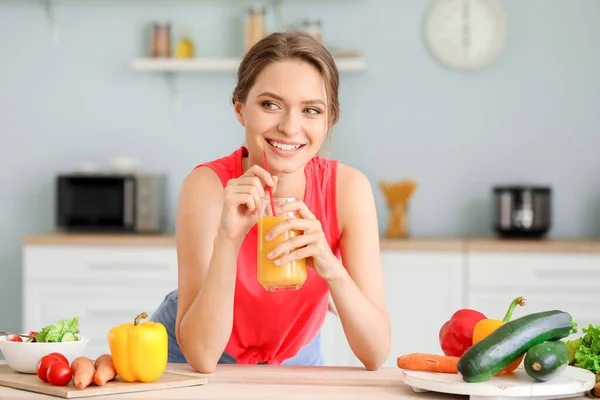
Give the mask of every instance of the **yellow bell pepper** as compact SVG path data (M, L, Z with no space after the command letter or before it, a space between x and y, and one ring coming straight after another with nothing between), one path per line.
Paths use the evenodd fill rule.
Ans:
M136 317L133 323L126 323L113 327L108 334L108 341L116 373L126 382L152 382L161 377L166 368L168 359L168 336L165 326L160 323L149 321L139 323L141 319L148 318L147 314L143 312Z
M513 312L517 305L522 306L526 305L526 299L523 297L515 298L509 307L503 320L489 319L483 319L477 322L474 328L473 335L473 344L474 344L482 340L511 319ZM497 374L502 374L512 372L520 365L524 355L522 355Z

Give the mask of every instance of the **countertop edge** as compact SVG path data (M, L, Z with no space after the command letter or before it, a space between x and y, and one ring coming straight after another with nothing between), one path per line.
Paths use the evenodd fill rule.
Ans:
M447 252L495 252L562 253L600 253L600 238L523 240L492 238L463 238L459 237L439 238L418 237L403 239L380 237L380 251ZM21 240L24 246L39 245L94 246L127 246L172 247L176 246L176 239L174 234L83 234L51 232L27 235Z

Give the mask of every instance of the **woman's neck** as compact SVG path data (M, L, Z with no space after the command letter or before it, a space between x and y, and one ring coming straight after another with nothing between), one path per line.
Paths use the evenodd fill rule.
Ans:
M306 184L306 177L304 173L304 168L289 174L275 174L278 178L277 187L273 197L284 198L294 198L302 200L304 196ZM263 165L250 157L252 156L242 157L242 170L244 174L252 165L258 164L262 166Z

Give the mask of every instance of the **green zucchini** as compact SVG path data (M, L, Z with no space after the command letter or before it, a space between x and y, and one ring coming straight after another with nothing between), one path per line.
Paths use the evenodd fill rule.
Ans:
M458 363L457 369L463 380L467 382L480 382L491 378L529 350L533 346L551 340L561 339L573 333L576 328L570 314L559 310L550 310L526 315L508 322L502 325L482 340L472 346L463 354Z
M530 377L541 382L550 380L554 377L562 372L568 365L570 357L569 351L565 343L561 340L554 340L541 343L534 346L529 349L524 359L524 366L525 370Z

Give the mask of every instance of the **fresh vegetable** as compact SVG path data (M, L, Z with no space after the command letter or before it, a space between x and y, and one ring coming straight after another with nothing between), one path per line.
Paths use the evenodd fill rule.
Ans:
M78 316L71 319L63 319L52 325L49 325L45 327L35 336L34 341L39 342L67 342L80 340L77 335L80 331L78 326L79 320Z
M74 386L78 389L83 389L91 384L93 380L95 373L95 369L94 364L90 358L83 356L77 358L73 361L71 365L71 369L73 374L73 378Z
M466 350L472 346L473 342L473 334L474 328L478 321L486 318L485 315L478 311L470 309L462 309L455 312L448 321L443 324L439 332L439 342L444 355L459 357L463 355Z
M93 379L94 383L99 386L103 385L107 382L113 379L117 376L117 373L113 363L112 356L108 354L104 354L97 358L94 365L95 369L95 373Z
M460 357L423 353L410 353L397 358L397 366L402 369L424 371L443 373L457 373L457 365Z
M72 372L69 364L64 362L59 359L51 364L48 368L47 373L47 380L51 385L58 386L65 386L71 381L72 377Z
M565 343L559 340L545 342L535 345L528 350L524 359L524 365L526 373L532 378L538 381L548 381L563 371L567 367L569 360L569 351Z
M526 305L526 299L523 297L518 297L511 303L505 315L503 320L489 319L485 319L478 321L474 328L473 337L473 344L477 343L486 337L498 328L510 320L517 305L522 306ZM509 373L515 370L521 363L525 355L522 355L505 368L498 373L499 374Z
M486 380L495 375L505 368L535 345L545 341L562 339L574 332L575 326L570 314L559 310L547 311L529 314L503 324L488 336L468 349L460 359L457 366L458 372L466 382L478 382Z
M47 376L47 372L50 366L51 365L56 362L61 362L68 363L68 361L63 360L64 356L58 356L57 353L51 353L41 358L38 362L36 369L37 376L44 382L48 382Z
M63 361L68 364L69 362L67 358L62 354L57 352L52 352L54 353L50 353L46 356L53 356L57 358L62 361Z
M15 342L23 342L23 339L18 335L13 335L9 337L8 341Z
M36 336L40 333L35 331L30 331L28 334L28 336L30 336L30 338L28 338L26 342L36 342Z
M147 314L143 312L136 317L133 323L125 323L110 329L108 336L109 346L117 374L126 382L153 382L162 375L166 368L168 357L168 336L165 326L160 323L149 321L139 323L141 319L148 318Z
M582 328L583 336L572 340L566 340L565 343L571 355L569 363L577 367L591 371L595 373L600 372L600 326L595 326L591 324L586 328Z
M72 377L72 371L65 356L59 353L51 353L39 359L36 370L37 376L43 381L56 386L63 386L68 384Z

